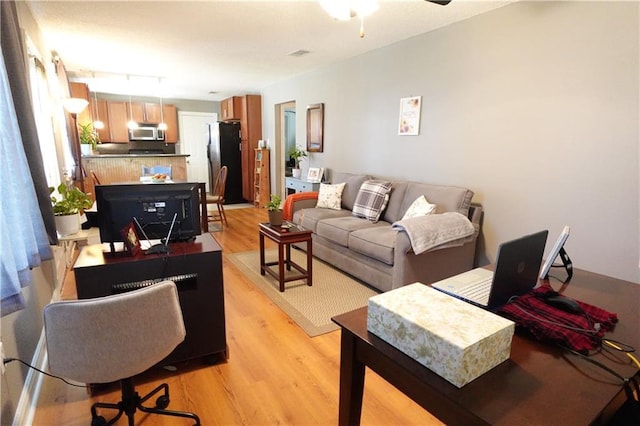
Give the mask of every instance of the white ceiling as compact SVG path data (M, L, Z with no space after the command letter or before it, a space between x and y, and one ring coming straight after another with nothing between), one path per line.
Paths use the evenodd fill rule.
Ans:
M196 1L26 1L50 48L56 51L62 59L72 80L87 82L91 91L139 96L159 96L159 86L164 97L217 101L232 95L258 92L267 85L421 34L505 5L514 1L454 0L446 7L421 0L380 0L380 9L364 21L365 37L359 38L360 21L356 19L347 22L334 20L327 15L316 0L280 1L233 1L209 0ZM305 50L310 54L297 57L289 56L292 51Z

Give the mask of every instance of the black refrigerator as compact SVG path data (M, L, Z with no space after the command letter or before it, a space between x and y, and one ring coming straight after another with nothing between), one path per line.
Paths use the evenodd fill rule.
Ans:
M209 125L209 138L207 146L207 154L209 165L210 178L209 182L211 190L213 190L217 173L222 166L227 166L228 170L227 179L225 189L225 204L235 204L245 202L242 196L242 178L240 124L236 123L217 122Z

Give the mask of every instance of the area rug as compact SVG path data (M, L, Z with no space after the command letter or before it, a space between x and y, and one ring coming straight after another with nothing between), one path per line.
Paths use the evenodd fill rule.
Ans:
M308 286L305 280L298 280L285 283L285 291L281 293L278 289L279 284L276 279L269 275L260 276L260 264L259 251L253 251L227 255L229 259L268 297L302 328L309 336L314 337L338 329L337 325L331 321L332 317L367 305L368 298L379 293L374 290L317 259L313 258L313 286ZM293 261L304 267L306 263L306 253L292 248L291 253ZM265 252L267 262L277 260L277 250L273 249Z

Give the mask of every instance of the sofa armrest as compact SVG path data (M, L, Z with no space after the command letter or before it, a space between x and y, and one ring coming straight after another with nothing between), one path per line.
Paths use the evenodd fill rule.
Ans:
M302 209L307 208L312 208L316 206L317 202L318 192L300 192L287 196L283 205L283 219L286 220L291 221L295 212Z

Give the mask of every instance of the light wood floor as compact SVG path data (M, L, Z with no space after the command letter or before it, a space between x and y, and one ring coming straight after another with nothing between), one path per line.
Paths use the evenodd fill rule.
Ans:
M204 425L336 425L338 418L340 330L311 338L252 284L224 255L258 249L257 222L266 221L266 212L262 209L248 208L227 211L229 226L213 234L223 249L223 266L227 336L230 355L228 361L210 365L199 359L180 366L177 372L159 370L151 372L137 382L137 389L141 396L161 382L169 383L171 400L169 408L196 412ZM91 397L84 388L74 388L47 376L32 425L90 425L90 406L94 401L117 402L120 396L115 388ZM420 407L374 373L367 369L362 417L362 425L427 425L440 423ZM137 412L135 424L152 425L189 425L190 421ZM72 272L67 274L65 286L67 292L74 287ZM127 424L121 418L118 424Z

